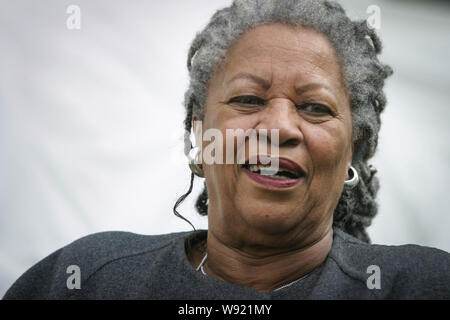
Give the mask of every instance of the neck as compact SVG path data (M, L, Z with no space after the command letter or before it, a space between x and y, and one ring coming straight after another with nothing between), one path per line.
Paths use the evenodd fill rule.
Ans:
M311 272L321 264L326 258L331 248L333 236L333 230L331 226L317 238L299 247L284 250L268 255L255 255L246 251L228 246L215 237L213 233L208 232L207 247L208 256L204 266L205 272L210 276L232 283L253 288L253 289L264 292L269 292L281 287L306 275Z

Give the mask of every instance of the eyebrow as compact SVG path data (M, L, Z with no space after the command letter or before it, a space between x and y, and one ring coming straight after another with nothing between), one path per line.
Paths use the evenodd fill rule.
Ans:
M295 91L297 95L300 95L309 90L320 88L326 89L328 91L334 96L335 96L334 92L331 87L323 83L311 83L298 87L295 88Z
M270 82L267 80L256 75L250 73L244 72L240 72L227 81L227 84L239 79L247 79L255 82L259 84L263 89L268 90L270 87ZM311 83L297 87L295 87L295 91L297 95L300 95L309 90L315 89L318 88L323 88L325 89L335 96L334 92L331 87L327 85L322 83Z
M251 80L257 83L266 90L270 88L270 82L260 77L250 73L245 72L241 72L239 73L231 78L231 79L227 81L227 84L239 79L246 79Z

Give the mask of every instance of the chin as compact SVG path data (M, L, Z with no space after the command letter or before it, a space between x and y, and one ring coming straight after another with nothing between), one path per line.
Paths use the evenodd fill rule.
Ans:
M298 207L274 204L268 205L262 202L258 203L252 203L252 201L248 201L237 206L241 216L246 222L248 226L263 233L273 235L277 235L285 233L292 229L299 224L303 217Z

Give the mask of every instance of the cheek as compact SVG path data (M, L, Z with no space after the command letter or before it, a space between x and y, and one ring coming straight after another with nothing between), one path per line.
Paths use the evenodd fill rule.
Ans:
M314 175L324 173L329 177L330 175L335 176L344 175L347 162L349 158L350 144L350 138L345 129L340 127L329 127L315 126L309 129L308 133L305 137L305 142L311 157Z
M222 154L210 158L214 158L214 163L211 164L211 159L209 165L204 163L205 176L211 186L207 186L209 190L214 190L220 194L228 194L230 188L235 185L237 168L236 170L238 150L237 152L238 138L232 133L239 129L245 131L256 126L257 120L254 116L248 115L236 114L231 110L219 105L211 105L205 115L203 121L203 139L202 143L205 158L211 154L215 154L215 149L220 144L215 144L211 141L205 138L207 130L213 129L221 133L217 136L221 138ZM228 134L231 138L227 137L227 129L232 131Z
M250 129L255 129L258 123L258 118L253 115L245 115L239 114L237 115L231 110L224 109L218 114L215 120L211 125L218 129L222 133L223 141L222 147L223 151L223 163L232 164L236 164L237 162L238 149L243 149L239 151L247 156L248 152L248 147L246 142L250 138L244 134ZM232 162L227 156L233 158Z

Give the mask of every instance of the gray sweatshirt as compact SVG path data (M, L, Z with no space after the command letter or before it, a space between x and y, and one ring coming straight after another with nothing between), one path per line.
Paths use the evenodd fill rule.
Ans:
M450 254L438 249L414 245L391 246L366 244L334 227L333 245L325 261L318 267L306 276L289 286L269 293L264 293L245 287L222 281L202 274L194 269L187 258L185 248L188 242L206 237L208 231L185 232L162 235L141 235L125 232L106 232L89 235L74 242L56 251L32 267L19 278L5 294L4 299L259 299L263 300L278 299L450 299Z

